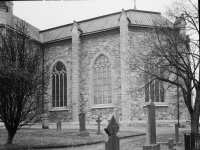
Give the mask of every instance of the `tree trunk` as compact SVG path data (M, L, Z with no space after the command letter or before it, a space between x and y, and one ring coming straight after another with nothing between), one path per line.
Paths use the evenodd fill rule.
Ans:
M196 90L196 97L195 101L194 110L191 116L191 132L198 133L199 131L199 118L200 104L200 90Z
M7 130L8 132L8 136L6 144L12 144L13 139L16 132L16 130Z

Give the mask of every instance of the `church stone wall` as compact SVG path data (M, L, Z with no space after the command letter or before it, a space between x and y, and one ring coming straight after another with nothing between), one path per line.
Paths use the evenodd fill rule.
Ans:
M120 61L119 40L119 31L117 30L113 30L115 31L110 31L85 37L81 37L81 51L79 55L80 57L80 93L82 94L83 98L84 105L86 113L86 120L90 122L95 122L96 119L99 114L103 120L103 121L107 121L112 114L113 110L113 108L92 108L92 104L91 102L92 100L90 96L91 92L92 92L90 88L91 84L91 71L92 71L90 67L93 62L92 62L98 55L102 53L104 54L108 54L111 59L110 61L113 63L113 72L112 76L113 80L113 99L114 103L113 104L115 108L121 108L120 93Z
M45 63L45 70L47 70L47 72L46 72L49 76L49 81L48 88L45 94L45 100L49 102L48 108L49 110L49 121L52 122L56 122L60 120L65 122L72 121L72 111L71 107L72 103L72 95L71 91L72 85L71 87L72 76L71 60L72 48L70 39L69 41L66 41L48 44L44 47L45 51L44 55L45 55L44 59ZM68 78L68 82L67 85L69 86L68 93L68 102L67 100L68 106L63 110L53 110L52 105L52 88L51 73L53 66L57 61L62 61L66 66Z
M113 112L113 108L117 108L119 111L119 117L121 121L122 119L121 85L121 74L120 51L120 38L119 29L115 29L115 30L103 32L85 36L80 36L79 68L80 76L80 93L82 96L82 101L84 109L86 113L86 122L94 122L99 114L103 122L107 122L110 118ZM113 70L112 79L113 77L113 107L97 108L93 108L91 102L92 100L90 96L91 92L92 92L90 88L91 84L91 69L90 67L93 62L92 62L100 53L108 54L111 59ZM69 122L73 121L72 114L72 69L71 63L72 53L72 47L71 40L66 40L68 41L59 42L46 45L45 50L45 67L48 71L49 75L51 75L52 64L61 59L67 65L67 69L69 72L69 79L68 84L69 88L68 95L68 107L63 110L52 110L51 103L49 103L49 113L51 117L49 122L55 122L61 120L65 122ZM138 90L138 88L141 77L137 70L131 67L130 91L128 92L131 98L130 105L130 120L145 120L145 97L144 90ZM176 88L169 88L165 93L165 101L164 106L156 106L156 120L177 120L176 95ZM144 38L144 28L129 28L129 42L128 49L130 53L134 54L132 60L139 55L141 50L144 50L144 46L142 42ZM183 100L180 98L181 103L180 114L180 119L185 119L186 113L185 108L183 104ZM50 79L48 91L44 98L49 101L52 100L51 96L52 92L51 83Z
M139 85L140 77L140 76L137 71L132 68L132 72L131 77L132 75L131 81L132 85L131 86L132 90L131 94L132 98L131 103L131 119L141 120L145 120L145 107L143 107L145 104L145 94L144 89L142 90L137 90ZM169 89L165 91L165 101L164 103L160 102L159 103L155 103L156 107L156 119L159 120L177 120L177 104L176 87L170 87ZM147 48L143 46L145 45L143 43L145 37L144 32L146 32L144 28L129 28L129 41L130 39L129 45L130 53L133 55L132 59L137 59L136 56L141 54L139 53ZM180 95L180 111L179 109L180 115L180 119L186 119L186 109L183 100L183 99ZM165 89L168 88L166 84Z

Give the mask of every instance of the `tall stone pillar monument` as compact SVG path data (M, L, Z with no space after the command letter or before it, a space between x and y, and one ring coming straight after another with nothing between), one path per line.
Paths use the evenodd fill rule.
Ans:
M79 120L79 99L80 93L79 84L79 60L80 42L80 35L82 32L82 31L79 26L77 22L76 24L76 21L74 21L72 31L72 104L73 104L72 108L72 112L73 122L78 122Z
M148 100L150 101L146 103L146 118L147 132L146 143L143 147L143 150L160 150L160 144L157 144L156 141L156 127L155 112L155 106L153 102L151 101L153 100Z
M129 65L127 61L128 61L129 54L128 49L128 41L129 37L128 32L129 34L128 25L130 21L128 17L127 16L126 12L123 9L121 13L121 14L118 19L119 20L120 28L120 52L121 70L121 92L122 110L122 121L124 122L128 122L126 121L130 120L130 98L128 94L127 93L129 89L129 84L128 77L130 73L129 70Z

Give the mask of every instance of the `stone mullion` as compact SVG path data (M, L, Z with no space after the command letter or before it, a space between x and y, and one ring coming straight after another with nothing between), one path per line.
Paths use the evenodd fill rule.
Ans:
M108 83L107 79L108 80L107 78L108 74L107 76L108 72L107 69L108 71L107 67L109 66L106 66L106 89L108 89ZM106 92L107 97L106 95L107 103L108 105L108 91L106 91Z
M154 82L155 80L153 76L151 74L150 81L150 99L154 102L155 102L154 95L155 94L154 87Z
M60 93L60 72L59 74L59 93L58 91L59 95L59 108L61 106Z
M63 89L63 108L65 106L65 102L64 95L65 95L64 88L65 84L64 86L64 77L65 71L63 74L62 72L63 80L63 87L62 85Z
M160 101L163 102L164 102L164 85L163 81L160 81ZM160 75L162 79L164 75L163 74L163 69L161 67L160 71Z
M58 107L56 106L57 102L56 95L57 94L56 89L56 73L55 76L55 107Z
M104 98L104 96L103 98L104 94L103 91L104 93L103 88L103 67L101 67L102 74L101 78L102 78L101 82L102 80L102 91L101 89L102 95L102 104L104 104L104 100L103 102Z
M99 104L99 79L98 81L99 77L98 79L99 75L98 72L99 74L98 69L97 67L97 104Z
M150 87L149 82L148 76L149 75L145 74L145 102L148 102L149 100L149 94L150 96L149 91L149 85Z

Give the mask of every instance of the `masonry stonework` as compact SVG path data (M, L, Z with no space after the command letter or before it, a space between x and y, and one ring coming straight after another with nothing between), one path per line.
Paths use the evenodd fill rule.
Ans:
M98 111L100 115L102 115L104 119L109 119L109 117L112 113L113 108L117 108L120 107L120 66L119 68L120 63L119 42L119 30L115 30L111 32L110 31L111 35L105 32L104 34L100 34L97 36L90 36L86 38L82 37L82 42L80 56L80 73L81 71L80 78L80 91L83 96L83 100L85 105L86 115L86 120L90 121L95 122L97 113ZM93 84L92 77L92 73L93 69L92 64L93 64L95 60L100 54L105 54L110 60L112 64L112 81L113 86L112 95L112 104L110 107L104 106L105 108L102 107L96 108L93 107L94 100L92 95L93 91L92 84ZM104 116L104 112L106 112L105 114Z
M78 122L78 116L81 110L86 113L86 122L96 122L97 117L100 115L102 122L107 122L112 115L114 109L118 109L120 123L132 121L145 120L145 92L141 85L143 75L135 68L134 64L139 63L138 59L141 52L150 48L144 46L144 33L153 25L152 20L157 19L160 21L167 21L159 12L153 12L137 10L121 10L123 11L111 14L90 19L61 26L41 31L30 24L28 29L32 38L42 45L42 51L44 51L44 67L45 73L44 77L49 79L48 87L44 94L44 99L47 104L50 123L59 121L68 122ZM94 104L93 71L93 65L95 61L101 54L105 55L109 60L111 64L111 83L112 103L108 104ZM59 61L65 65L67 72L67 106L63 107L52 107L52 72L54 65ZM165 102L155 102L157 120L177 120L177 89L173 86L167 89L165 84ZM15 23L22 20L13 15L13 6L12 2L8 1L0 4L0 26L11 26ZM180 110L180 119L187 119L188 113L185 107L181 93L179 99Z
M66 41L64 42L56 43L47 45L44 49L45 49L44 61L45 63L45 70L47 70L46 74L49 78L48 88L46 92L45 93L45 101L49 102L48 103L49 113L49 121L52 122L56 122L60 120L67 121L72 121L72 108L71 110L72 103L71 99L72 99L72 75L71 61L72 49L71 43L70 41ZM67 99L68 106L64 109L66 110L57 110L52 107L52 78L51 80L52 75L52 71L54 64L58 61L60 61L66 65L68 80L67 84L68 88L68 101ZM63 116L63 120L62 118Z

